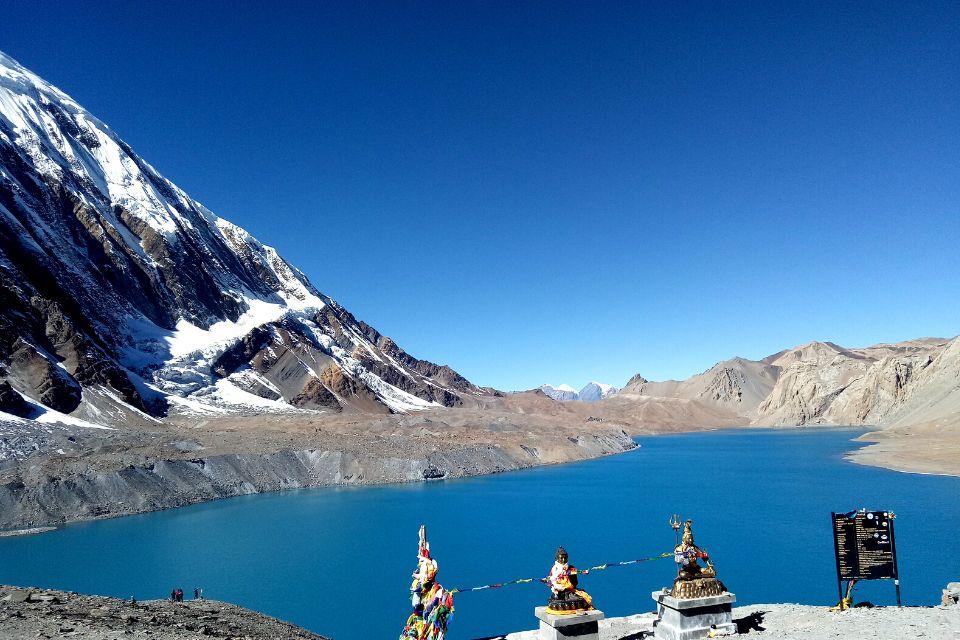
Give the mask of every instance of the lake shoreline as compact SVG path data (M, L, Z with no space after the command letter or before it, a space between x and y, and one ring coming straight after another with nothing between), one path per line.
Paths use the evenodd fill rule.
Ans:
M282 492L291 490L344 487L371 487L435 482L439 480L476 477L597 459L633 451L639 446L623 431L605 432L558 439L559 446L553 449L488 445L437 451L425 458L403 459L381 453L359 454L353 452L314 450L281 450L276 452L225 454L209 458L147 461L139 465L99 474L75 476L52 482L72 486L76 493L99 496L92 509L85 505L75 505L88 510L54 520L41 518L49 511L33 508L40 518L22 527L11 527L0 531L0 537L30 536L50 532L67 525L162 511L241 496ZM0 488L0 507L13 501L9 484ZM102 486L121 487L124 493L118 496L101 492ZM140 491L142 487L151 492L145 497ZM165 486L172 488L169 493L162 492Z
M942 431L945 425L937 423L925 424L871 431L856 439L867 444L849 453L850 462L863 465L884 468L899 472L954 477L960 476L960 442L943 436Z
M856 445L844 454L844 459L850 463L904 473L950 477L960 477L960 445L940 436L939 432L923 428L928 425L913 425L905 427L881 428L874 425L754 425L723 427L712 429L686 429L670 432L677 434L716 433L727 431L733 433L756 430L765 430L791 432L805 432L835 430L855 430L862 433L850 441ZM641 434L645 436L667 435L659 432Z
M684 428L668 432L656 431L631 433L630 444L613 439L601 440L584 448L578 443L571 449L546 460L518 455L514 452L490 456L490 450L467 454L467 460L457 460L460 466L454 472L445 471L437 479L418 469L435 469L437 460L422 460L418 466L416 477L366 477L362 476L346 477L327 468L324 474L311 473L304 477L260 486L240 478L233 488L209 487L193 496L153 496L153 502L128 503L120 500L111 511L96 512L54 521L35 521L24 527L0 529L0 537L40 535L67 525L166 510L234 497L299 489L352 486L382 486L484 476L585 461L634 451L636 438L669 435L690 435L728 432L732 434L754 431L773 431L807 433L818 431L855 430L863 432L850 443L859 443L844 454L843 459L849 463L923 475L960 476L960 455L946 462L925 460L923 451L917 452L900 438L884 438L885 431L871 431L869 426L846 425L760 426L746 425L709 428ZM280 458L258 472L280 476L284 473L278 466L292 456L299 467L319 456L329 458L344 467L343 451L305 451L279 451L273 454L238 454L233 460L221 461L231 467L256 465L258 460ZM366 460L353 458L348 464L358 468L382 468L390 458L371 454ZM169 466L165 473L173 475L185 462L176 460L162 460L149 464L153 468L158 462ZM117 471L116 476L130 475L135 469ZM189 463L205 465L210 460L194 459ZM97 481L106 483L102 473Z

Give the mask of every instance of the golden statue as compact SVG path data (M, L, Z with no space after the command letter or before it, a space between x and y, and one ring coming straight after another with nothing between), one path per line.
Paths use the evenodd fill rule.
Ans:
M726 589L722 582L716 578L716 572L706 551L695 545L692 530L692 520L687 520L684 525L684 529L681 541L675 548L674 555L675 561L678 565L678 574L671 591L671 596L680 599L687 599L721 595ZM706 566L701 566L697 560L703 559Z
M541 580L550 586L552 596L548 602L547 612L558 615L571 614L593 609L591 596L578 588L578 572L575 566L569 564L568 554L563 547L559 547L555 556L555 561L548 576Z

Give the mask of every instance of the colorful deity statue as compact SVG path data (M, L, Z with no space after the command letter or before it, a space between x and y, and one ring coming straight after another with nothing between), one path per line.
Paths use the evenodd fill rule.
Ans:
M426 536L425 526L421 525L419 532L417 567L412 576L413 580L410 589L413 609L399 640L443 640L447 629L448 619L453 611L453 595L436 582L438 563L431 557L429 543Z
M726 591L725 585L716 578L716 572L706 551L695 544L692 529L692 520L687 520L684 525L684 529L681 541L674 549L674 559L678 566L678 575L674 582L671 593L674 598L687 599L720 595ZM706 566L701 566L698 561L703 560Z
M568 554L564 548L560 547L556 552L555 561L548 576L541 580L549 585L552 595L548 603L547 612L555 614L571 614L592 609L592 598L584 591L578 589L578 573L576 568L569 564Z

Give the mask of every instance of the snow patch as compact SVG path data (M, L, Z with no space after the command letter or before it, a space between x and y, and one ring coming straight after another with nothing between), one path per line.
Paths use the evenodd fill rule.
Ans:
M214 386L215 390L212 395L227 405L265 409L275 412L292 413L302 413L303 411L281 401L264 398L240 389L228 379L224 378L217 381Z

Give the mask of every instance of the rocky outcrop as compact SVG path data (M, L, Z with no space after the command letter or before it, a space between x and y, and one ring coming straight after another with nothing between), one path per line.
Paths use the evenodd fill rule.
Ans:
M960 605L960 582L949 582L944 590L943 588L941 603L945 606L955 606Z
M11 379L22 383L27 393L33 396L39 402L55 410L68 413L77 408L81 399L81 387L74 377L67 372L53 356L19 336L14 343L10 353L8 362Z
M337 396L331 389L336 389L342 392L350 391L352 387L345 377L336 376L329 373L335 368L331 366L323 371L320 379L312 379L301 389L300 393L293 397L290 401L294 406L305 408L326 408L340 411L342 407ZM341 395L341 397L349 397L349 395ZM388 409L384 406L384 412Z
M928 353L917 353L907 367L899 371L890 371L888 375L890 382L887 393L894 398L882 422L895 427L942 419L948 416L960 414L960 338L954 338L941 349ZM887 359L887 371L897 366L897 360ZM897 388L901 389L899 393L894 392ZM956 430L960 435L960 425Z
M770 363L779 368L781 373L769 396L758 407L758 421L767 424L804 424L821 421L832 403L853 381L865 375L874 360L830 343L814 342L788 351Z
M621 391L626 391L628 390L639 393L638 389L642 388L642 386L650 381L638 373L633 376L629 379L627 383Z
M718 363L706 371L683 381L650 382L638 374L629 381L619 394L692 400L729 411L748 419L752 418L761 402L770 394L780 374L780 366L738 358L734 358Z
M32 410L30 406L16 390L5 380L0 383L0 411L19 417L27 418L31 416Z
M950 379L956 380L960 365L951 355L960 350L957 339L950 341L930 339L912 341L895 345L879 345L862 349L845 349L831 343L811 343L783 353L771 363L781 368L780 377L767 399L760 406L756 423L781 425L819 423L838 424L892 424L908 415L911 407L944 412L950 407L960 408L949 396L957 390L955 385L951 388ZM922 410L916 412L915 418L926 420L936 416ZM939 382L933 381L944 374L946 379Z

